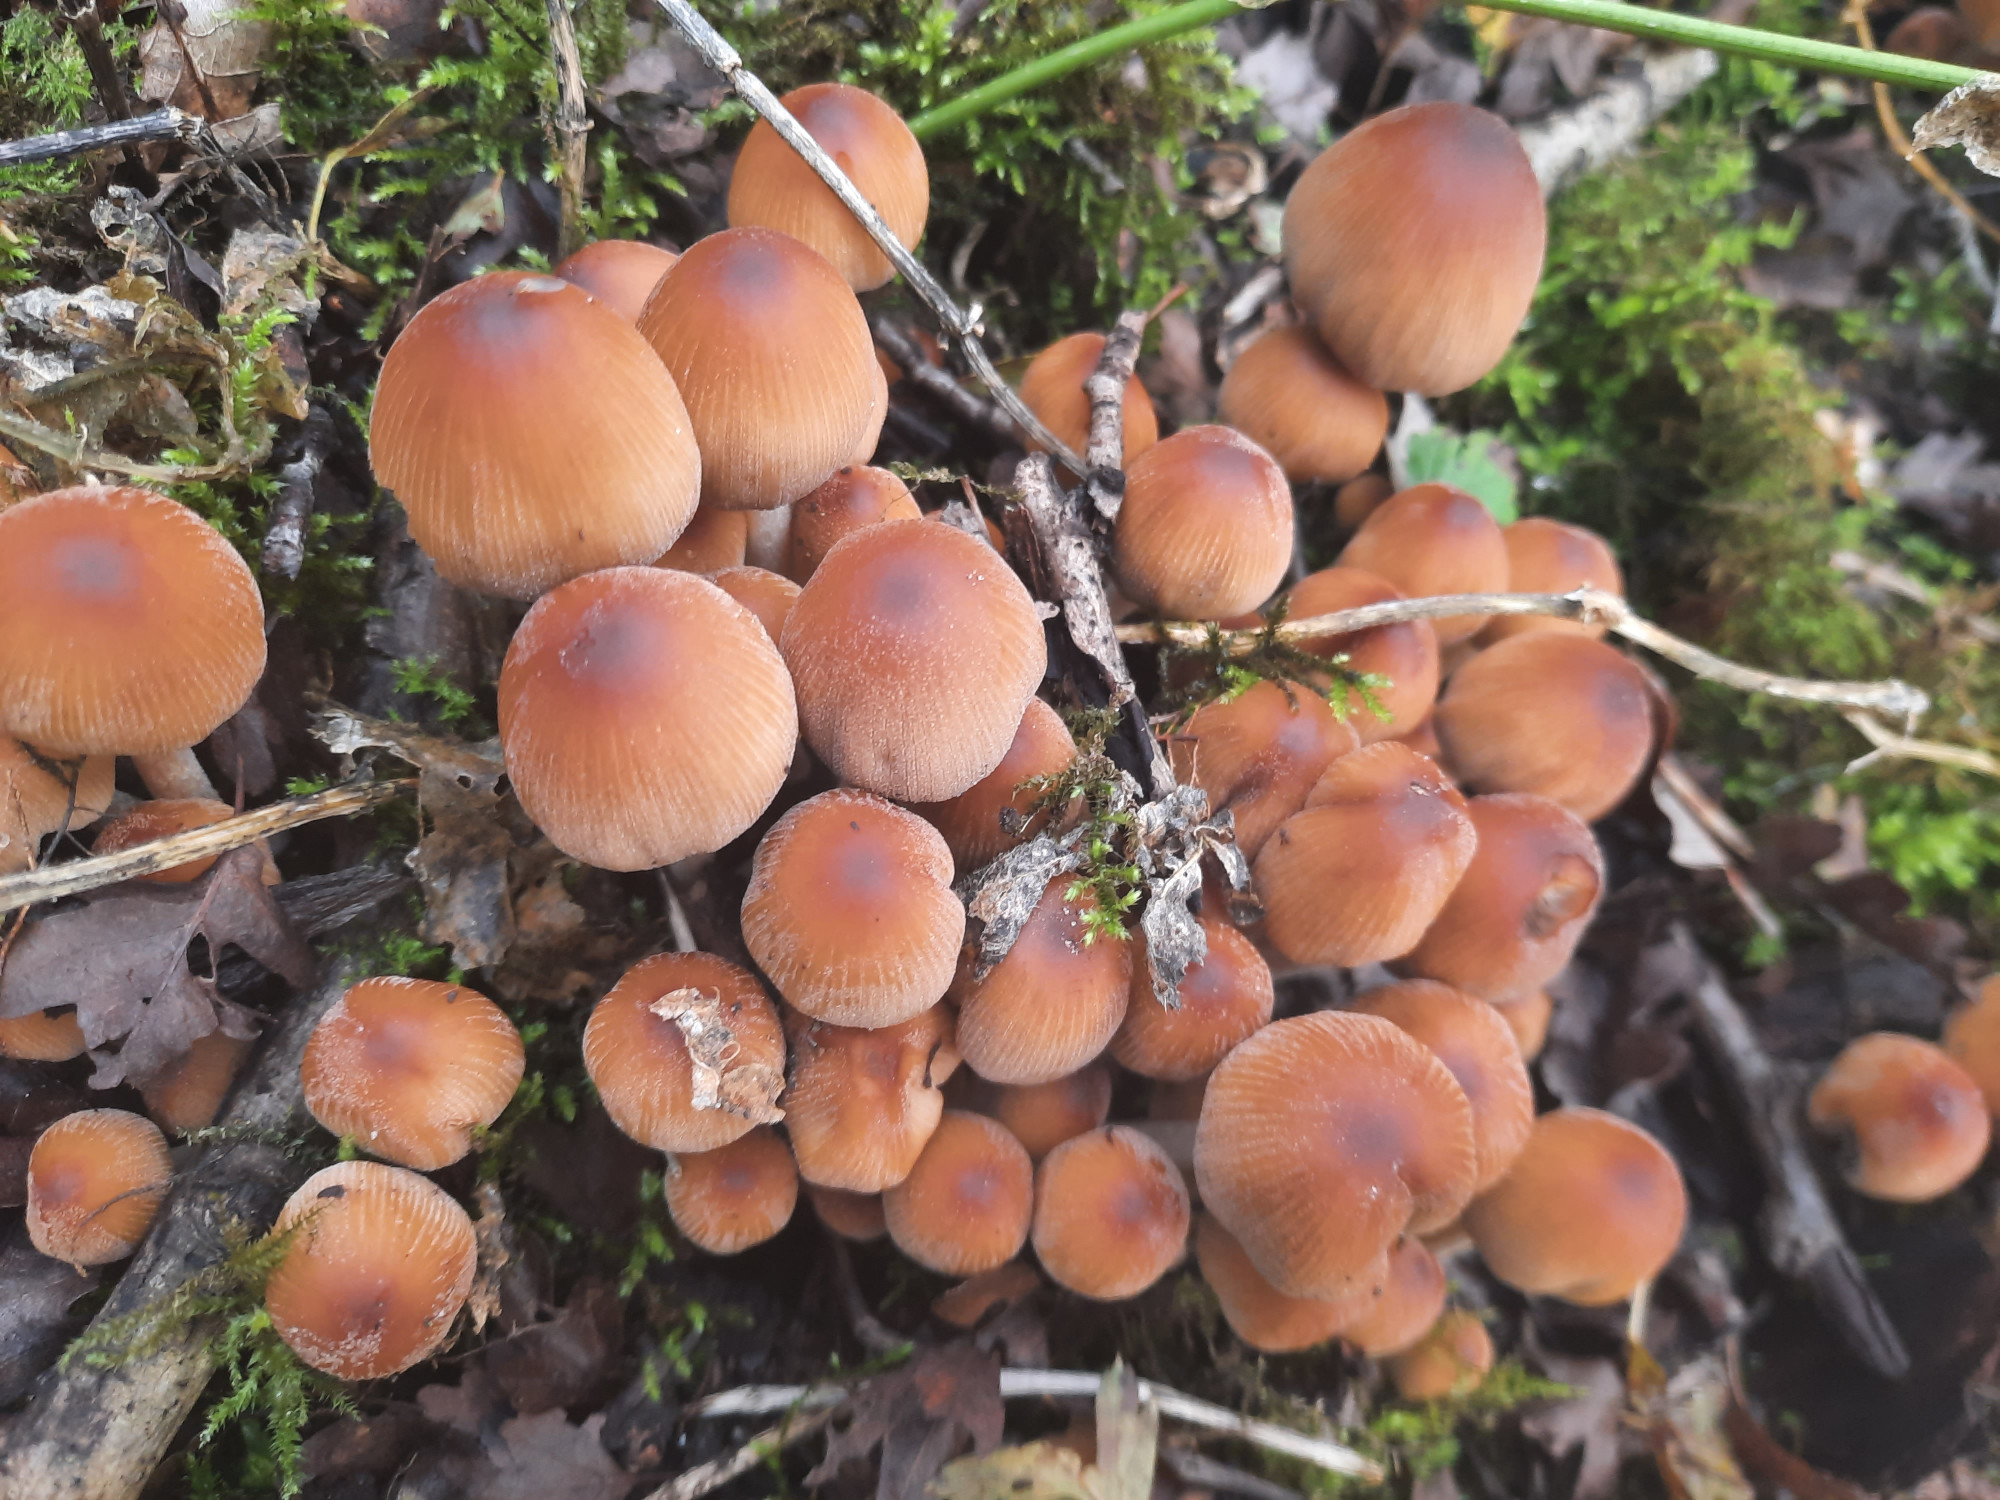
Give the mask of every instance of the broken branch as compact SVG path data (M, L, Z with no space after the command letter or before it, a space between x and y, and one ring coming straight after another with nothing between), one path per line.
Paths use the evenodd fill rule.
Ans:
M100 125L53 132L0 144L0 168L65 159L99 150L174 140L193 142L204 134L204 122L194 115L174 108L164 108L146 115Z
M558 97L551 115L551 132L557 139L557 171L561 202L561 221L558 244L558 259L567 257L581 245L584 185L587 166L587 141L590 128L578 43L567 0L547 0L546 7L550 39L558 86Z

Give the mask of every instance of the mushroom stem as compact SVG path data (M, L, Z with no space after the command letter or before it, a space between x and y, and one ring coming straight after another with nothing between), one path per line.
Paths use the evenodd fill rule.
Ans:
M130 757L134 767L149 790L159 799L188 799L221 800L217 790L191 749L185 748Z
M765 510L745 511L747 527L746 547L744 560L747 565L778 573L784 572L784 558L792 520L792 506L784 505Z

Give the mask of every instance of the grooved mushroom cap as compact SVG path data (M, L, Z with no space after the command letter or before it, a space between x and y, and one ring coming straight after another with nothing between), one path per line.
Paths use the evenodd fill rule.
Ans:
M1261 1273L1239 1243L1210 1212L1195 1216L1194 1251L1204 1279L1215 1293L1226 1321L1239 1338L1254 1348L1275 1353L1299 1351L1332 1339L1374 1302L1386 1273L1386 1254L1371 1272L1357 1279L1352 1290L1332 1299L1291 1297L1275 1288Z
M1261 849L1254 864L1256 890L1265 904L1265 935L1293 962L1350 966L1389 959L1409 951L1432 924L1471 863L1478 837L1465 800L1432 761L1396 741L1384 741L1335 760L1309 794L1304 809L1285 821Z
M872 1030L809 1021L792 1032L788 1084L781 1101L800 1175L813 1185L874 1194L906 1178L945 1110L940 1086L957 1065L951 1011L941 1005L900 1023Z
M1106 336L1090 331L1069 335L1044 349L1031 360L1020 382L1020 398L1055 436L1081 456L1087 447L1091 402L1082 387L1101 359ZM1158 419L1149 396L1136 374L1128 379L1121 410L1123 459L1127 465L1158 442Z
M920 519L923 514L904 482L890 471L866 465L849 465L793 504L786 544L784 571L796 583L805 584L831 547L848 534L886 520Z
M1256 609L1278 587L1291 561L1294 540L1291 490L1277 461L1255 442L1230 428L1210 425L1183 429L1127 461L1125 496L1116 521L1112 559L1121 589L1142 608L1172 618L1215 620Z
M1622 802L1647 766L1654 744L1653 699L1643 670L1611 646L1584 637L1543 633L1512 637L1477 654L1454 674L1438 704L1434 722L1445 760L1469 791L1530 793L1557 802L1587 821L1595 821Z
M790 1221L798 1197L799 1177L787 1142L768 1126L756 1126L738 1139L710 1150L671 1157L663 1193L673 1223L696 1247L717 1255L734 1255L772 1238Z
M711 581L755 616L774 647L781 639L784 626L801 591L798 585L780 574L759 567L736 566L717 569L709 575Z
M1276 999L1270 970L1253 943L1221 915L1205 910L1199 919L1207 941L1206 958L1189 968L1180 986L1180 1009L1168 1010L1154 995L1143 933L1135 933L1130 998L1124 1022L1110 1044L1111 1056L1131 1071L1153 1079L1184 1081L1203 1077L1237 1045L1270 1021Z
M707 237L690 248L655 289L639 319L638 330L651 344L680 390L701 455L701 498L711 508L747 510L774 509L804 496L845 464L866 460L886 410L886 380L874 358L872 338L854 293L825 259L797 240L763 228L734 228Z
M159 1128L144 1117L121 1110L101 1109L69 1114L47 1127L35 1142L28 1160L26 1220L31 1243L43 1254L79 1267L113 1262L129 1256L143 1240L167 1192L172 1172L167 1143Z
M1417 980L1393 984L1362 994L1354 1009L1391 1021L1437 1055L1464 1091L1472 1110L1478 1159L1477 1191L1484 1191L1501 1179L1525 1145L1534 1120L1534 1092L1513 1031L1494 1007L1440 982Z
M746 830L767 807L784 781L796 743L797 715L786 667L757 617L704 578L659 568L619 568L585 576L548 593L529 610L508 648L498 687L499 731L507 769L520 804L557 846L577 859L608 869L641 870L720 848Z
M1349 634L1312 637L1293 643L1301 649L1320 656L1347 655L1347 669L1388 678L1388 685L1373 691L1387 718L1379 717L1355 694L1349 695L1353 706L1346 720L1364 744L1401 737L1416 729L1433 709L1440 683L1440 650L1431 621L1415 620L1380 626ZM1359 568L1339 566L1309 574L1288 592L1288 620L1298 621L1353 608L1403 599L1404 595L1386 580ZM1331 678L1321 673L1311 680L1323 684Z
M1443 1314L1414 1346L1395 1357L1389 1363L1389 1374L1400 1398L1407 1402L1435 1401L1464 1395L1477 1388L1494 1363L1495 1353L1489 1332L1476 1314L1461 1309Z
M369 448L376 475L403 502L411 534L447 581L477 591L527 599L594 569L650 562L668 549L692 519L702 480L696 433L674 379L623 315L555 276L500 271L467 281L427 303L398 338L384 361L373 410Z
M1523 996L1545 985L1566 967L1592 916L1605 881L1602 854L1588 827L1572 814L1541 797L1485 795L1465 802L1465 811L1477 833L1477 847L1463 875L1420 940L1396 966L1408 975L1437 980L1485 1001Z
M162 495L132 487L79 486L27 498L0 512L0 728L55 758L112 753L147 754L194 746L243 706L262 674L266 658L263 608L255 580L237 552L190 509Z
M929 205L929 179L922 148L900 115L882 99L861 88L839 83L814 83L789 92L779 101L828 153L905 247L913 251L923 236ZM768 123L760 118L752 128L735 161L726 205L730 226L756 225L788 234L819 251L855 291L868 291L892 280L895 270L861 225L805 161Z
M140 1086L149 1112L162 1129L177 1132L198 1130L211 1126L254 1043L217 1030L197 1039L180 1059L161 1074Z
M59 1011L45 1010L0 1020L0 1057L47 1062L66 1061L81 1055L88 1046L75 1009L67 1008Z
M1022 784L1034 778L1059 774L1075 761L1076 743L1056 710L1037 697L1029 699L1013 739L998 766L958 796L947 801L913 803L909 809L936 827L950 847L957 870L974 871L1043 828L1024 828L1020 835L1009 835L1001 822L1002 809L1011 809L1025 818L1032 812L1038 794Z
M834 546L806 585L787 623L782 648L799 692L799 716L812 750L844 781L899 800L939 801L958 796L994 770L1005 756L1048 662L1043 627L1025 587L993 548L952 527L920 520L887 521L850 535Z
M1462 491L1440 483L1423 483L1397 493L1372 511L1340 554L1335 565L1372 573L1411 599L1508 590L1511 569L1502 530L1484 504ZM1450 616L1430 621L1441 648L1472 637L1486 625L1485 616Z
M273 1229L277 1235L296 1229L283 1259L266 1284L265 1303L277 1332L307 1365L342 1379L357 1380L390 1376L423 1361L441 1347L469 1293L478 1255L472 1223L463 1208L432 1181L400 1167L350 1160L315 1173L289 1198Z
M1429 102L1400 107L1368 120L1321 153L1301 175L1285 206L1282 236L1291 292L1341 366L1375 389L1442 395L1470 386L1497 364L1529 309L1541 271L1547 234L1540 186L1513 129L1495 115L1457 102Z
M1942 1044L1946 1053L1968 1073L1979 1087L1986 1101L1989 1114L2000 1114L2000 977L1988 977L1973 1002L1954 1011L1945 1022Z
M1401 1233L1421 1234L1451 1220L1468 1202L1478 1173L1473 1118L1465 1096L1437 1056L1389 1022L1364 1014L1322 1012L1273 1023L1239 1046L1217 1067L1209 1082L1195 1139L1195 1173L1202 1199L1274 1287L1293 1297L1336 1297L1351 1290L1371 1273Z
M737 1140L755 1125L782 1118L775 1106L784 1079L785 1038L776 1012L754 974L709 953L662 953L637 962L597 1004L585 1028L582 1050L586 1069L613 1123L627 1136L656 1150L700 1153Z
M1101 1064L1094 1064L1045 1083L998 1086L994 1091L991 1113L1018 1139L1033 1159L1040 1160L1058 1145L1105 1125L1113 1096L1110 1070Z
M1842 1136L1849 1150L1842 1171L1850 1185L1867 1196L1894 1202L1926 1202L1954 1190L1974 1172L1987 1151L1992 1122L1976 1079L1942 1050L1915 1037L1878 1031L1853 1040L1834 1060L1808 1097L1808 1119L1817 1129Z
M1418 1341L1433 1325L1443 1309L1447 1292L1447 1278L1434 1253L1419 1239L1405 1235L1390 1252L1380 1295L1367 1310L1341 1330L1343 1338L1371 1358L1399 1353Z
M635 324L652 290L679 259L678 253L639 241L603 240L582 247L553 268L554 274L596 298L627 322Z
M925 1267L943 1275L966 1276L993 1269L1015 1256L1028 1238L1034 1199L1034 1170L1025 1150L999 1122L979 1115L947 1110L907 1178L883 1193L882 1201L890 1238L902 1252Z
M107 808L114 790L115 758L107 755L59 761L43 756L10 735L0 734L0 875L30 868L39 840L60 828L80 829L95 821Z
M1355 750L1359 742L1355 728L1337 718L1327 700L1306 683L1261 681L1235 697L1205 704L1166 743L1177 780L1195 785L1208 794L1212 814L1228 809L1234 816L1237 844L1253 860L1277 827L1301 808L1311 790L1332 763Z
M1535 990L1524 996L1489 1002L1512 1030L1524 1061L1531 1062L1541 1053L1545 1044L1553 1009L1552 999L1546 990Z
M856 1193L804 1183L804 1189L822 1223L837 1236L858 1243L867 1243L881 1238L888 1232L880 1195L873 1193Z
M812 798L785 813L760 841L741 911L742 936L750 954L788 1002L808 1016L843 1026L880 1027L908 1020L934 1007L951 986L965 932L965 909L951 889L954 867L942 836L924 820L867 792L842 788Z
M673 545L654 562L654 566L701 574L710 574L725 568L739 566L745 562L748 544L749 513L698 506L692 520Z
M1189 1229L1190 1199L1180 1171L1165 1151L1145 1134L1125 1126L1106 1126L1062 1143L1049 1152L1037 1168L1031 1238L1038 1259L1053 1280L1079 1295L1100 1300L1120 1300L1143 1292L1183 1257Z
M306 1106L318 1123L335 1135L353 1137L365 1151L405 1166L432 1171L462 1159L472 1148L474 1130L494 1123L512 1099L526 1067L522 1040L509 1019L491 1000L463 985L389 976L366 979L349 988L314 1028L301 1057L301 1078Z
M1066 894L1076 878L1068 873L1051 879L1007 955L980 980L964 968L953 993L959 1007L958 1042L963 1061L982 1078L1001 1084L1044 1084L1076 1071L1102 1053L1124 1019L1131 980L1132 944L1113 936L1092 937L1084 916L1094 900L1087 889L1071 900Z
M1539 1117L1521 1156L1499 1184L1473 1201L1460 1221L1496 1278L1521 1291L1594 1307L1620 1301L1661 1269L1677 1248L1686 1217L1686 1194L1678 1166L1653 1137L1616 1116L1594 1109L1565 1107Z
M103 824L92 841L92 852L101 856L211 825L234 815L231 805L213 798L170 798L141 802ZM177 885L194 881L211 869L219 856L209 855L133 878L150 883ZM264 849L265 885L278 883L277 869Z
M1385 395L1350 376L1307 329L1294 327L1267 330L1238 355L1220 383L1218 417L1270 452L1293 484L1321 481L1339 483L1352 479L1368 467L1382 446L1388 427L1388 405Z
M1518 519L1502 529L1510 566L1510 592L1563 594L1587 586L1621 596L1624 592L1623 575L1612 549L1602 536L1586 528L1544 517ZM1548 616L1493 616L1480 633L1480 641L1489 645L1515 635L1531 633L1559 633L1602 639L1606 626Z

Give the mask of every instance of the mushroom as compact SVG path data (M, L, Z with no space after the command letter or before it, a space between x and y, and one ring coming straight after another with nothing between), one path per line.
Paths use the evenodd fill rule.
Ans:
M1321 693L1304 683L1261 681L1234 696L1204 704L1166 743L1175 777L1207 793L1212 814L1227 810L1233 815L1237 844L1253 860L1279 825L1297 812L1329 766L1358 747L1357 730L1340 720Z
M1118 1300L1142 1293L1183 1257L1189 1229L1190 1200L1179 1169L1163 1150L1142 1132L1123 1126L1106 1126L1063 1142L1045 1156L1036 1171L1031 1240L1044 1270L1059 1284L1087 1299Z
M580 248L554 267L554 274L596 298L629 323L635 324L652 290L679 259L679 253L636 240L601 240Z
M150 1114L165 1131L192 1132L211 1126L255 1043L217 1030L198 1038L180 1058L157 1075L144 1081L140 1088Z
M670 548L654 561L654 566L701 574L708 574L745 563L751 513L698 506L688 526Z
M300 1072L306 1108L324 1128L391 1162L422 1170L436 1170L460 1160L473 1148L475 1133L492 1124L511 1102L526 1069L523 1042L511 1021L491 1000L464 985L383 975L351 986L315 1026L301 1057Z
M1493 1366L1495 1353L1489 1333L1477 1315L1461 1309L1441 1315L1421 1340L1389 1361L1389 1374L1400 1398L1407 1402L1427 1402L1462 1397L1476 1389Z
M1255 609L1277 588L1291 562L1294 541L1292 496L1278 461L1252 440L1225 426L1188 427L1126 459L1124 496L1115 525L1112 560L1121 590L1143 609L1172 618L1214 620Z
M846 535L886 520L920 519L923 514L904 482L889 470L863 465L847 465L792 506L785 552L784 574L800 585L806 583L829 549Z
M58 1010L33 1011L21 1016L0 1019L0 1056L24 1060L55 1062L67 1061L81 1055L88 1047L75 1008L66 1007Z
M1974 1079L1986 1101L1989 1114L2000 1115L2000 975L1985 979L1973 1002L1954 1011L1946 1020L1942 1042L1945 1052Z
M1554 1003L1545 988L1517 997L1488 1001L1513 1031L1524 1062L1533 1062L1545 1045Z
M1509 590L1513 592L1563 594L1585 587L1623 596L1623 575L1612 549L1602 536L1586 528L1542 516L1519 519L1502 529L1509 560ZM1605 625L1541 615L1501 615L1488 621L1478 637L1487 646L1513 636L1530 633L1558 633L1601 639Z
M1585 1307L1619 1302L1659 1272L1677 1248L1687 1215L1686 1191L1677 1165L1652 1136L1612 1114L1569 1106L1541 1116L1508 1175L1467 1207L1461 1222L1495 1277L1529 1295L1551 1295Z
M1437 101L1402 106L1369 119L1322 152L1303 172L1285 204L1282 238L1291 293L1341 366L1375 389L1442 395L1470 386L1497 364L1529 309L1540 275L1547 236L1542 190L1513 128L1497 116L1458 102Z
M1093 1064L1045 1083L997 1086L990 1111L1020 1142L1031 1158L1038 1161L1062 1143L1105 1125L1113 1096L1110 1070L1101 1064Z
M1149 1078L1182 1082L1204 1077L1228 1052L1270 1021L1276 999L1270 970L1253 943L1221 915L1204 909L1199 919L1206 941L1206 956L1188 969L1179 987L1180 1008L1168 1009L1153 992L1143 933L1135 935L1130 996L1125 1018L1109 1047L1111 1055L1129 1070Z
M1399 1353L1417 1342L1435 1323L1443 1309L1447 1292L1447 1277L1435 1254L1419 1239L1405 1235L1390 1252L1380 1294L1366 1310L1341 1328L1341 1336L1364 1354L1378 1358Z
M913 1018L871 1030L835 1025L802 1017L791 1030L791 1057L787 1086L781 1100L800 1176L813 1185L874 1194L906 1178L945 1110L940 1086L957 1066L951 1011L940 1004Z
M762 568L744 565L720 568L709 574L709 580L754 615L775 648L781 639L784 626L801 592L799 586L782 575Z
M0 734L0 875L31 868L41 839L60 829L77 830L88 826L107 810L114 791L115 759L108 754L68 760L46 757L10 735Z
M692 519L702 480L696 433L675 381L625 317L558 276L497 271L465 282L425 304L393 344L384 362L372 410L370 453L376 476L405 506L411 535L447 581L473 590L526 600L595 568L652 562L670 547Z
M797 739L797 713L786 668L757 617L705 579L659 568L618 568L585 576L551 591L528 610L507 651L498 686L499 735L509 777L522 807L559 849L588 863L615 870L647 869L720 848L750 827L783 785Z
M673 1155L669 1159L663 1195L673 1223L696 1247L717 1255L734 1255L774 1237L791 1219L798 1195L799 1177L790 1148L772 1128L760 1124L733 1141L710 1150Z
M1367 472L1339 486L1334 495L1334 517L1336 524L1342 531L1351 532L1357 529L1373 511L1390 498L1395 491L1388 476L1379 472Z
M1507 591L1510 583L1510 567L1503 531L1485 506L1470 494L1441 483L1423 483L1397 493L1372 511L1339 555L1336 566L1372 573L1409 598L1417 598ZM1441 617L1430 621L1440 648L1469 639L1486 625L1486 616Z
M170 798L141 802L105 822L92 841L93 853L104 855L212 825L234 815L234 807L214 798ZM149 883L184 884L198 879L212 868L220 856L208 855L132 878ZM267 847L261 839L257 845L263 858L262 882L266 885L280 884L280 875Z
M345 1380L375 1379L395 1374L426 1359L442 1346L470 1291L477 1258L475 1232L466 1211L438 1186L413 1171L373 1162L348 1160L315 1173L285 1202L272 1234L286 1240L284 1256L266 1283L265 1304L276 1332L308 1366Z
M1440 654L1437 637L1430 621L1414 620L1384 625L1343 635L1314 636L1293 642L1299 649L1323 657L1346 656L1345 668L1388 680L1371 691L1383 714L1379 715L1362 704L1359 693L1349 695L1354 706L1346 719L1364 745L1406 735L1419 726L1431 712L1440 684ZM1400 600L1405 596L1386 580L1358 568L1341 566L1310 573L1288 592L1288 619L1298 621L1357 607ZM1316 675L1308 679L1319 687L1330 685L1331 675Z
M166 1195L172 1173L167 1143L159 1128L142 1116L114 1108L72 1112L48 1126L36 1140L28 1160L26 1223L32 1245L43 1254L79 1267L111 1263L131 1255L145 1237Z
M1914 1037L1880 1031L1856 1038L1843 1049L1813 1088L1808 1100L1808 1118L1815 1128L1841 1138L1846 1150L1841 1170L1851 1187L1864 1195L1891 1202L1918 1203L1941 1197L1968 1179L1984 1157L1990 1140L1991 1120L1981 1089L1971 1074L1938 1047Z
M1042 350L1030 362L1021 380L1020 399L1054 435L1081 456L1087 447L1091 404L1082 387L1100 362L1106 340L1101 333L1081 332L1067 336ZM1128 379L1122 405L1122 458L1127 465L1158 442L1158 421L1149 395L1135 374Z
M978 869L1031 834L1029 820L1040 792L1027 783L1060 774L1074 762L1077 746L1058 712L1040 699L1030 697L1008 749L997 766L961 794L946 801L913 803L909 809L936 827L951 850L956 869L967 872ZM1004 819L1010 811L1023 822L1011 833Z
M899 1250L928 1269L946 1275L962 1277L993 1269L1015 1256L1027 1241L1033 1208L1034 1170L1024 1149L1000 1123L984 1116L947 1110L907 1178L883 1192L882 1203L890 1237Z
M1257 1350L1275 1353L1298 1351L1329 1341L1372 1304L1380 1292L1380 1279L1386 1275L1386 1258L1343 1295L1327 1300L1289 1296L1270 1284L1238 1242L1211 1213L1196 1216L1194 1237L1195 1255L1204 1279L1215 1293L1226 1321L1239 1338Z
M1239 353L1225 374L1219 393L1218 418L1270 452L1293 485L1317 481L1342 483L1362 474L1380 450L1388 429L1388 403L1383 393L1357 380L1339 365L1308 329L1283 326L1266 331Z
M805 1183L804 1189L822 1223L833 1233L844 1239L859 1243L867 1243L882 1238L887 1232L886 1219L880 1195L876 1193L857 1193Z

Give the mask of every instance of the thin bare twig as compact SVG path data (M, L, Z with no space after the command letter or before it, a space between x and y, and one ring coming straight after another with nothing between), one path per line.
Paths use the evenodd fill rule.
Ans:
M800 1414L754 1435L734 1452L689 1469L648 1494L643 1500L698 1500L768 1461L773 1455L825 1428L839 1412L841 1406L834 1404Z
M1144 310L1128 310L1121 313L1106 340L1098 362L1083 384L1091 406L1085 461L1089 467L1083 479L1093 512L1105 522L1115 522L1124 497L1123 452L1123 404L1150 317Z
M205 124L195 115L175 108L164 108L146 115L100 125L53 132L0 144L0 167L60 160L98 150L165 141L193 142L202 136Z
M1873 749L1848 765L1849 774L1884 759L1913 759L1967 770L2000 779L2000 758L1972 748L1915 739L1894 732L1864 712L1853 709L1842 716L1869 741Z
M590 121L588 117L579 48L567 0L545 0L551 47L558 85L558 96L550 121L556 151L561 210L558 250L559 258L566 258L582 244L582 218Z
M260 555L265 570L288 579L296 579L302 569L310 520L314 508L316 481L334 437L332 418L322 403L311 404L304 426L297 457L279 468L280 491L272 507Z
M948 371L932 363L910 332L877 313L869 319L874 342L904 371L904 377L961 419L984 428L1003 443L1018 443L1019 431L999 406L965 387Z

